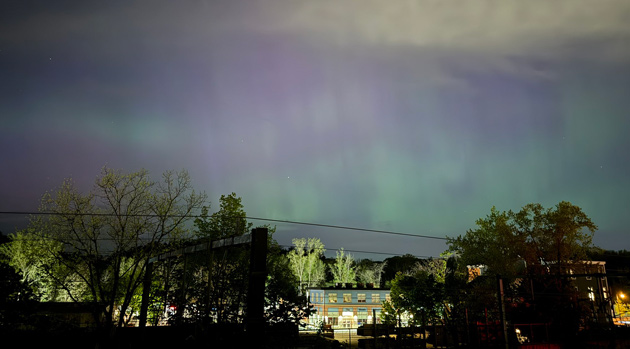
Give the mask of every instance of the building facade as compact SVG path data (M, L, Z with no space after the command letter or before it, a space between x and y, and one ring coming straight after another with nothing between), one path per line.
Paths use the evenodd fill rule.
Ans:
M537 276L552 276L559 274L557 277L568 278L574 290L574 298L577 303L590 310L588 315L594 322L607 325L613 323L613 306L610 291L606 274L606 261L583 261L569 266L557 266L554 262L546 263L546 273ZM479 276L486 274L487 270L486 265L475 265L473 266L468 266L469 281Z
M569 274L578 274L583 273L582 275L571 278L574 287L578 295L578 300L588 305L596 322L603 324L610 324L613 320L613 316L612 301L606 273L605 261L588 261L575 270L570 270Z
M381 288L355 287L348 285L350 287L308 288L308 294L309 300L313 307L314 312L307 321L311 324L316 325L322 322L335 328L355 328L367 323L372 323L376 318L376 323L380 323L380 315L382 308L382 302L390 300L390 290Z

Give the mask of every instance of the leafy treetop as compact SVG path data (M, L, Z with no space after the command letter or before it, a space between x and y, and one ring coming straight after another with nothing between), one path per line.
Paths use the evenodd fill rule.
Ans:
M539 204L528 204L519 211L500 212L494 206L487 217L476 220L477 228L468 230L465 235L454 238L448 238L449 250L458 254L467 265L485 265L489 272L505 275L513 275L523 271L532 272L540 272L551 269L558 270L578 264L587 259L587 253L592 247L592 236L597 227L579 207L564 201L551 208L545 209Z

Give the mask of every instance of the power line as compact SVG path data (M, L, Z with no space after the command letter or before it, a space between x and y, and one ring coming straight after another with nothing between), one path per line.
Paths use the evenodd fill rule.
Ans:
M432 239L446 241L448 238L426 235L405 233L392 231L361 228L336 225L317 223L295 221L275 219L256 217L239 217L238 218L271 222L278 223L283 223L301 225L329 228L358 231L401 236ZM0 211L0 214L27 215L68 215L91 216L114 216L137 217L160 218L158 217L181 218L200 218L205 217L200 215L162 215L164 216L153 214L119 214L119 215L108 213L69 213L47 212L6 211Z
M386 234L404 236L424 238L442 240L446 240L448 238L425 235L405 233L382 230L379 230L363 228L351 227L325 224L294 221L283 220L262 218L252 217L244 217L253 220L261 220L266 221L288 223L293 224L313 226L329 228L341 229L368 232Z
M430 258L435 259L442 259L442 257L426 256L415 255L407 254L394 253L384 252L371 251L359 250L354 250L342 248L333 248L325 247L324 250L329 251L339 251L343 249L343 251L348 252L374 254L393 256L403 256L410 255L417 258L424 259ZM295 247L291 245L277 245L286 248L290 248Z
M386 252L376 251L357 250L342 248L335 248L325 247L324 251L341 251L357 253L374 254L392 256L405 256L409 255L421 259L443 259L442 257L430 256L417 255ZM23 237L24 240L37 241L56 241L60 242L71 241L111 241L122 240L120 239L110 238L104 237L91 239L89 238L76 238L66 239L50 237ZM178 240L184 243L190 241L186 239L178 238L163 237L161 240ZM293 245L278 244L276 245L287 249L287 251L294 247ZM149 242L153 241L149 238L143 239L142 237L138 237L138 241L146 240ZM130 241L134 239L122 239Z

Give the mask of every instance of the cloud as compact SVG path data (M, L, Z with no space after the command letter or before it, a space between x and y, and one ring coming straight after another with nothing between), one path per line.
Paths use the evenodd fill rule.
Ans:
M87 32L91 39L98 38L112 44L119 40L128 41L129 47L172 43L194 45L214 37L223 37L228 33L267 33L285 36L295 35L345 45L356 43L414 46L451 49L462 49L483 52L489 50L510 54L533 50L553 50L566 48L566 44L581 40L603 40L612 47L605 49L614 54L629 54L628 45L622 45L630 36L630 28L627 24L630 13L630 2L623 0L539 0L517 1L477 0L473 1L405 0L390 1L376 0L267 0L258 2L206 1L178 4L165 1L138 2L123 5L42 6L35 9L25 6L7 10L4 35L0 33L0 39L30 44L28 39L49 40L57 44L71 38L84 37ZM141 36L143 41L128 40L129 36Z
M374 0L351 0L343 1L321 0L317 1L277 1L278 7L277 20L270 22L266 29L276 32L293 32L304 33L321 39L344 44L359 42L374 44L386 44L471 50L483 52L487 50L509 54L515 54L543 49L552 50L563 43L583 38L599 37L603 38L618 37L629 38L630 28L627 23L630 12L630 2L621 0L593 1L562 0L558 1L526 1L508 2L489 0L465 1L413 0L390 1ZM618 53L629 54L628 49ZM620 51L618 47L611 51Z

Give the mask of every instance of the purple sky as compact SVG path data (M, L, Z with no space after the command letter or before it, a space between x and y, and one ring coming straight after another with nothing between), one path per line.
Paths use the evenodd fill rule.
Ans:
M208 192L214 210L221 194L237 192L250 216L376 229L440 237L461 235L494 206L501 210L515 210L532 201L550 207L564 200L580 206L599 227L594 243L606 249L629 249L630 165L630 2L579 0L500 2L481 0L452 4L442 1L330 1L271 0L261 1L122 2L4 1L0 4L0 159L0 211L36 211L41 195L70 176L87 191L104 165L129 171L147 168L156 179L166 169L188 169L196 189ZM331 248L437 256L445 249L444 241L280 224L275 239L287 246L293 237L314 236ZM0 215L0 230L8 234L25 224L24 217ZM383 255L360 255L379 259Z

